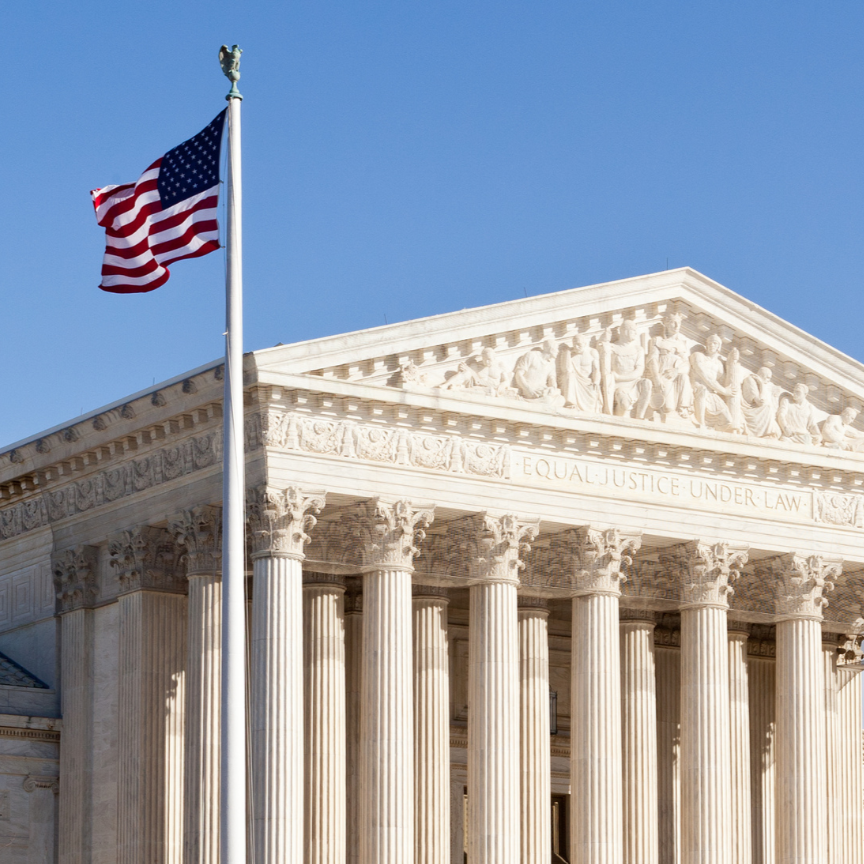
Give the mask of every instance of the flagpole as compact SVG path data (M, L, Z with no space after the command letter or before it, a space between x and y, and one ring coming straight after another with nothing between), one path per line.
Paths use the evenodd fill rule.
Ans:
M242 317L242 197L240 110L242 98L237 88L241 50L235 44L231 50L223 45L219 55L223 72L233 84L227 98L229 155L228 161L226 246L227 252L226 311L223 432L223 557L221 731L220 838L222 864L241 864L246 861L246 705L245 682L245 523L244 514L245 492Z

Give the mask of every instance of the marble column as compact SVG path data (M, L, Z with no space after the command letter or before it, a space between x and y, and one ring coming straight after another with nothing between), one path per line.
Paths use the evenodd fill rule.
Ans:
M345 672L344 585L339 577L310 573L303 577L303 623L305 703L305 863L310 864L344 864L346 851Z
M415 841L414 864L446 864L449 860L450 828L449 667L449 655L447 625L448 598L446 589L428 585L415 585L413 590L414 724L414 761Z
M777 597L777 814L777 864L824 864L827 858L827 788L823 661L821 647L821 625L824 589L829 588L840 571L839 564L827 563L819 557L788 554L774 560Z
M680 864L680 813L681 809L680 792L680 630L664 628L655 629L657 709L658 806L659 864Z
M363 579L363 668L361 698L361 739L362 805L360 825L360 864L403 864L412 860L414 853L414 795L411 576L418 543L423 539L423 527L432 521L434 508L417 508L405 500L392 504L376 499L364 505L362 515L364 565L369 568Z
M117 861L121 864L181 864L183 849L183 774L187 606L185 577L177 566L179 557L169 531L146 526L125 531L109 538L110 564L119 581L118 614L119 625L118 768Z
M669 557L678 565L683 591L681 610L681 835L681 864L730 864L732 852L731 737L727 623L729 583L746 560L746 552L721 543L715 544L693 541L668 550Z
M304 859L304 741L303 610L302 563L308 533L316 522L314 515L324 506L324 493L306 494L295 487L280 489L258 487L248 492L247 517L253 558L253 595L250 720L251 746L252 831L255 864L300 864Z
M536 534L538 525L521 520L512 515L496 516L483 514L461 520L449 531L465 556L470 583L468 734L468 860L475 864L518 864L520 855L519 744L519 666L517 612L517 592L520 552Z
M851 864L864 864L864 809L861 802L861 791L864 786L864 770L862 766L862 685L862 674L860 669L848 669L841 666L838 670L839 688L838 697L840 740L838 759L840 767L842 834L844 843L842 860ZM860 649L852 652L851 662L861 662ZM858 648L858 639L854 638L854 646Z
M520 779L521 813L520 836L520 864L547 864L552 846L551 829L551 757L549 683L548 604L542 599L521 594L518 598L518 609L520 745Z
M90 859L90 827L92 812L89 789L93 694L92 689L93 616L92 605L98 594L97 566L98 548L90 546L79 546L57 557L53 562L54 583L60 616L61 709L63 718L63 741L60 749L59 782L58 846L60 864L79 864Z
M655 622L654 615L651 611L622 609L620 616L622 757L623 761L623 812L624 864L659 864L659 850L657 700L654 638Z
M747 625L740 622L729 622L728 637L728 647L730 714L731 796L732 810L731 864L752 864L752 855L750 744L750 725L749 682L747 658L747 644L749 636Z
M776 667L773 642L761 641L754 644L751 638L748 661L748 676L750 715L751 797L752 858L753 864L775 864L775 832L776 720L775 700L776 680Z
M360 806L363 794L363 788L360 777L360 737L362 670L363 665L362 638L363 630L361 580L355 577L346 579L347 590L344 598L345 660L346 694L345 698L346 752L346 864L359 864Z
M183 864L219 864L219 836L221 692L221 507L203 506L181 512L169 520L169 530L185 552L188 582L186 690L186 726L185 730Z
M604 530L590 526L561 532L552 538L552 551L558 565L569 574L572 594L571 709L571 860L584 864L623 864L623 783L619 609L621 566L642 542L636 533L624 534L615 529Z
M840 776L842 769L838 757L841 747L841 737L839 708L838 651L838 637L836 633L822 632L822 652L824 691L824 710L826 757L826 780L827 844L828 854L827 861L831 863L845 861L842 831L842 782Z

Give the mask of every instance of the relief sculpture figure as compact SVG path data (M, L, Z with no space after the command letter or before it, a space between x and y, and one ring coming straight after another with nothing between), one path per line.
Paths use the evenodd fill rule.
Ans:
M553 404L564 404L558 387L556 365L557 347L551 339L546 339L540 346L525 353L516 362L513 379L520 396L530 400L545 400Z
M698 427L709 427L728 432L743 432L743 416L740 411L740 388L735 380L738 365L737 350L733 349L734 353L729 364L732 376L727 375L727 370L720 356L722 341L719 335L713 333L706 341L704 351L695 351L690 358L691 374L694 396L694 421Z
M620 416L632 416L638 419L644 419L652 394L652 382L645 378L645 353L639 341L635 322L626 318L620 325L618 339L612 343L608 330L600 343L601 376L603 407L605 413Z
M600 408L600 356L598 351L590 346L589 338L582 333L574 337L572 349L565 344L560 347L558 359L558 379L564 399L564 406L588 413L597 413Z
M794 386L791 397L787 394L781 395L777 418L782 434L782 439L802 444L817 444L821 442L822 433L819 427L815 408L807 399L809 388L804 384L799 382Z
M656 337L651 341L646 365L647 375L653 386L652 407L660 411L664 417L674 413L685 419L691 417L693 406L693 397L690 379L689 356L689 346L687 340L680 331L683 316L679 313L671 313L663 321L664 335Z
M465 389L491 396L500 395L508 395L508 384L509 374L504 365L497 358L494 349L487 347L480 352L478 357L460 363L456 372L441 385L441 389L447 390L454 389Z
M860 452L864 449L864 434L851 427L859 413L857 409L848 406L838 415L831 415L824 420L821 426L821 432L824 445L828 448Z
M761 367L757 372L744 378L741 391L742 399L742 408L749 432L758 437L780 439L782 432L777 421L779 387L773 383L771 368Z

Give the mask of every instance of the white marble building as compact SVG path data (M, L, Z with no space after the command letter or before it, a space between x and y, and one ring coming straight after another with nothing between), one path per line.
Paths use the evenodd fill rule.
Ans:
M255 352L246 356L250 671L250 820L253 864L547 864L863 864L861 643L864 609L864 367L692 270L683 269ZM221 366L213 363L0 452L0 860L5 864L215 864L218 860Z

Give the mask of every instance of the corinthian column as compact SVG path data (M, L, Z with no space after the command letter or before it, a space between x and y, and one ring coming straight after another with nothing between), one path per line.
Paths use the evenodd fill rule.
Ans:
M182 860L183 794L183 754L185 709L183 683L186 660L186 581L177 568L179 555L168 530L144 527L128 530L109 538L110 563L117 573L120 586L118 602L119 621L118 768L117 860L123 864L179 864Z
M324 493L308 495L293 487L283 490L260 487L250 491L246 510L252 544L253 586L250 726L252 742L251 773L254 861L258 864L299 864L303 859L304 837L304 804L303 603L302 572L303 548L316 518L308 511L319 512L324 503Z
M571 576L572 612L571 769L571 860L580 864L620 864L623 860L623 812L620 642L619 631L619 604L622 563L639 548L641 540L637 534L625 534L615 529L601 530L591 526L563 532L553 537L553 549Z
M842 785L840 781L841 765L838 758L840 750L839 680L837 663L838 657L838 634L823 631L822 638L822 658L823 664L827 799L826 804L828 862L844 861Z
M658 864L659 849L657 704L654 640L655 622L653 612L638 610L621 610L620 620L622 741L623 757L623 816L624 864Z
M821 641L822 609L826 602L822 592L833 587L833 581L840 572L840 564L826 564L820 557L789 554L774 560L777 597L777 864L823 864L827 858L827 791L824 675Z
M98 548L90 546L78 546L53 560L54 583L60 617L61 706L63 719L63 744L60 749L58 843L60 864L80 864L91 857L87 842L87 826L92 817L89 784L90 737L92 732L92 668L93 636L92 605L98 594L97 570Z
M414 853L414 805L411 576L418 543L424 538L423 527L433 521L434 507L416 508L407 500L389 504L377 499L364 505L362 522L364 565L368 568L363 581L363 668L361 698L361 762L363 798L360 829L361 864L403 864L412 860Z
M548 618L549 612L546 600L521 594L518 601L520 709L521 845L520 864L547 864L552 846L551 829L551 794Z
M538 523L523 521L512 515L496 516L484 514L463 519L455 528L454 537L464 550L470 580L468 738L468 860L475 864L518 864L520 855L519 784L519 669L517 615L518 572L522 565L519 556L527 541L537 535Z
M667 550L668 559L677 567L683 583L683 602L681 608L681 732L682 864L730 864L732 852L730 718L730 699L727 630L727 614L730 583L748 557L744 550L733 550L726 544L711 544L695 541Z
M751 791L750 756L750 716L747 647L749 632L746 624L730 621L728 636L729 660L731 785L732 817L732 864L752 864Z
M185 760L184 765L184 864L218 864L219 846L221 663L221 508L206 506L184 511L169 520L169 530L177 542L185 551L188 584Z
M752 858L753 864L775 864L775 843L776 705L775 695L776 685L775 643L762 641L754 642L751 638L749 646L748 673L750 716Z
M861 630L864 626L864 619L858 619L856 633L848 635L838 671L838 702L840 745L836 755L841 793L841 828L843 840L842 860L851 864L864 864L864 809L861 805L860 791L864 786L864 769L862 765L862 681L860 666L862 661L861 640ZM847 663L855 664L854 668L846 668Z
M360 815L363 792L360 776L360 736L361 690L363 658L362 649L362 595L357 576L346 579L348 587L344 599L346 703L345 717L346 729L346 864L359 864Z
M447 628L447 613L448 601L446 589L425 585L415 585L413 591L414 678L415 844L414 864L447 864L449 857L450 831L449 688L449 662Z

